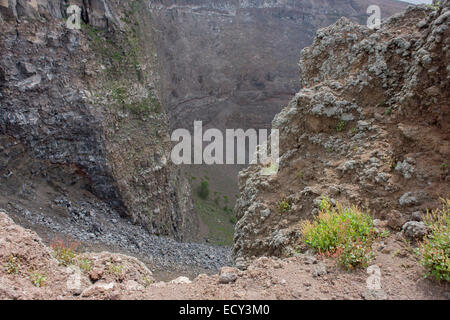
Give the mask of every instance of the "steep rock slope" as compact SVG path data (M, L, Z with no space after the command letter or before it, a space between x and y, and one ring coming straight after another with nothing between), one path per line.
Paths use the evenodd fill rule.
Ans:
M192 128L194 120L203 120L204 124L217 128L269 128L273 118L299 89L297 69L291 67L297 63L301 49L311 44L317 29L331 24L344 15L357 23L367 24L367 8L371 5L379 5L383 16L387 17L406 8L406 3L388 0L376 1L357 0L359 1L335 0L316 1L310 0L258 0L254 1L240 0L205 0L187 1L159 0L148 2L155 26L158 58L161 72L162 99L167 107L171 122L171 128Z
M189 185L182 179L168 161L171 145L168 134L168 119L159 101L157 89L158 76L155 70L154 52L149 25L150 19L144 1L48 1L44 0L32 1L19 0L0 2L1 23L0 48L0 138L2 142L0 158L0 205L13 213L34 212L54 212L60 197L75 201L97 200L87 194L92 194L104 201L114 210L147 227L151 232L183 239L195 234L197 220L192 214ZM65 26L66 9L69 4L78 4L82 10L82 30L72 30ZM62 216L71 214L64 206L55 210Z
M312 46L303 50L300 64L302 89L282 112L275 117L272 127L280 130L280 171L276 176L262 177L260 166L254 165L240 173L240 196L236 206L238 221L236 227L234 253L237 265L245 268L255 256L270 255L284 256L292 254L298 244L300 222L315 215L318 198L324 195L347 204L352 203L368 208L375 217L386 219L392 228L398 229L407 221L417 219L426 209L438 207L438 197L446 197L450 192L448 161L450 157L449 96L449 35L450 13L448 1L443 1L438 9L423 6L409 9L384 21L380 30L374 31L355 24L344 18L332 26L319 30ZM288 210L277 210L280 200L290 204Z

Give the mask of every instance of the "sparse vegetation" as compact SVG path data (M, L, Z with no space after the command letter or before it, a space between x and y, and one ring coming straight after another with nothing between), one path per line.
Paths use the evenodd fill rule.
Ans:
M200 198L204 200L206 200L208 197L210 192L209 189L209 184L207 181L203 180L197 190L197 193Z
M387 159L387 164L391 170L394 170L396 168L398 160L395 156L392 156Z
M90 272L92 269L92 261L86 258L83 258L78 260L78 266L82 271L86 272Z
M299 178L302 182L303 181L304 175L302 170L299 170L297 173L298 180Z
M441 208L427 213L424 219L424 223L426 224L430 231L418 248L418 252L421 258L420 262L428 271L427 275L439 281L443 280L450 281L450 217L450 199L442 199L443 204Z
M60 265L65 266L74 265L76 256L76 251L78 247L78 243L72 241L68 239L66 241L63 239L56 239L51 243L51 247L53 250L54 257L58 260Z
M277 205L277 208L280 213L284 213L289 212L292 208L292 204L290 200L286 198L281 200L280 200Z
M45 275L35 271L30 271L28 278L32 283L35 286L39 288L40 288L44 285L46 281L46 277Z
M346 128L347 124L347 122L346 121L342 121L337 125L336 130L337 132L341 132Z
M11 254L9 257L5 267L5 271L9 274L18 274L20 270L20 258L15 255Z
M380 238L384 238L384 239L389 237L390 235L390 231L388 230L383 230L380 235Z
M222 203L222 198L221 193L216 191L218 196L212 200L210 196L208 199L202 199L197 192L194 195L194 202L196 209L202 220L208 227L208 241L217 245L225 245L229 246L233 244L233 239L235 220L236 219L233 213L233 210L226 205ZM220 200L218 205L215 200Z
M111 260L108 266L108 272L113 275L118 276L122 275L123 270L123 266L121 265L116 264L112 261Z
M144 287L146 288L152 284L154 282L147 277L145 275L142 279L144 283Z
M339 263L347 269L353 269L360 266L363 267L367 266L373 254L371 249L372 243L375 238L375 232L372 219L369 214L360 211L358 207L354 206L348 208L344 207L339 203L334 207L328 198L323 198L319 206L319 215L312 221L304 221L302 224L302 230L303 240L306 244L314 249L320 254L335 257Z
M438 10L440 5L440 1L437 1L431 4L426 4L426 6L434 11L437 11Z

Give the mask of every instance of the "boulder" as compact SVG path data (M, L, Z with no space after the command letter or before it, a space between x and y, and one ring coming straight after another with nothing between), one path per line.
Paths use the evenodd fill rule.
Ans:
M219 283L224 284L232 283L236 281L238 277L238 274L239 270L235 268L228 267L224 267L220 270L219 279Z
M421 239L428 233L428 229L424 223L422 222L413 221L409 221L403 225L402 230L405 236L412 239Z

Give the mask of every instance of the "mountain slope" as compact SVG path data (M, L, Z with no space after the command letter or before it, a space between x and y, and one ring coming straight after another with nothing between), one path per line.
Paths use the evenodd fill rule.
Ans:
M237 264L244 268L254 256L267 255L283 256L292 254L298 246L302 220L311 218L317 211L318 201L324 195L342 203L353 204L369 209L373 216L386 220L392 229L398 230L408 221L417 219L429 209L439 207L439 197L447 197L450 193L448 162L450 156L449 97L449 4L445 1L439 10L422 7L409 9L403 14L390 17L377 32L355 24L344 18L333 25L319 30L313 45L303 50L300 64L302 89L273 121L273 127L280 130L280 172L274 176L261 176L261 166L253 165L240 173L240 197L235 208L238 221L236 227L234 252ZM289 202L288 212L278 210L279 202Z

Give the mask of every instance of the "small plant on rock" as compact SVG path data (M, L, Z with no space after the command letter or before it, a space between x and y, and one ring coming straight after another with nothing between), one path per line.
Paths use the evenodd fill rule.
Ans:
M76 251L78 247L78 243L69 240L65 241L64 239L56 239L51 243L51 247L53 250L54 256L59 262L59 264L66 267L74 264L76 256Z
M33 285L39 288L43 286L44 285L46 281L46 277L45 275L38 272L32 271L31 270L28 277L30 281L31 281Z
M144 287L146 288L152 284L153 282L152 280L145 276L142 279L144 283Z
M108 272L113 275L118 276L122 275L123 270L123 266L122 265L118 265L114 263L112 262L114 261L110 261L109 265L108 266Z
M361 211L358 207L354 206L347 208L338 203L334 206L328 198L323 197L319 205L319 215L312 221L304 221L302 224L302 233L303 241L309 246L316 250L319 254L336 258L339 263L347 269L367 266L372 256L372 243L376 237L375 230L372 219L369 214Z
M304 174L302 170L300 170L297 172L297 176L299 180L303 182L304 176Z
M277 208L280 213L285 213L290 211L292 207L292 204L290 200L285 198L285 199L280 200L277 205Z
M342 132L345 128L347 126L347 122L345 121L340 121L336 128L337 133L338 132Z
M20 270L20 258L15 255L11 254L9 257L5 267L5 271L9 274L18 274Z
M92 261L86 258L81 258L83 259L78 260L78 265L81 270L85 272L90 272L92 269Z
M418 248L418 252L421 258L420 263L429 271L426 275L434 278L439 281L443 280L450 281L450 203L450 199L442 200L443 204L441 209L438 209L427 213L423 220L429 229L430 231Z

